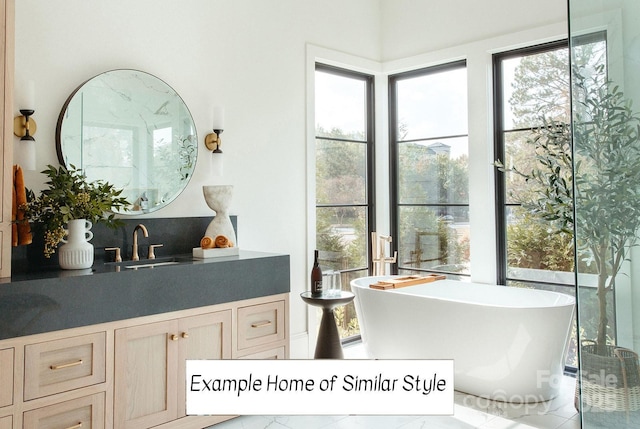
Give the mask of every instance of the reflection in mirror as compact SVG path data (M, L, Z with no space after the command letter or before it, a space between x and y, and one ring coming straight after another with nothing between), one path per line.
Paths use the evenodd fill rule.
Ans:
M56 142L59 161L66 166L72 165L83 170L89 180L104 180L123 190L123 194L132 204L126 214L141 214L158 210L176 198L188 184L195 167L197 152L197 139L195 125L187 106L176 92L163 81L149 74L134 70L114 70L100 74L85 82L72 93L65 103L59 117L56 132Z

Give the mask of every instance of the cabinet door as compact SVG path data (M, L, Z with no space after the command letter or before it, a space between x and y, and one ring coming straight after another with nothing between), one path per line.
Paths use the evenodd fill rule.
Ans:
M178 378L178 414L181 418L186 415L186 360L231 359L231 310L217 312L185 318L179 320L180 340Z
M11 405L13 402L13 391L14 385L13 381L14 373L14 349L12 348L0 350L0 407Z
M115 337L116 356L115 361L114 427L137 429L154 426L177 418L177 378L179 337L178 332L178 322L173 320L137 326L116 330Z

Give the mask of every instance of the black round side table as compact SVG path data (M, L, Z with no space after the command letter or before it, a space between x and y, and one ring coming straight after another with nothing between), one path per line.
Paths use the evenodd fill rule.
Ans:
M300 294L304 302L313 306L321 307L323 312L317 340L314 358L319 359L329 358L330 359L343 359L343 352L338 331L335 320L333 309L351 302L354 298L354 294L346 291L342 291L338 294L330 295L324 294L316 297L311 295L311 292L307 291Z

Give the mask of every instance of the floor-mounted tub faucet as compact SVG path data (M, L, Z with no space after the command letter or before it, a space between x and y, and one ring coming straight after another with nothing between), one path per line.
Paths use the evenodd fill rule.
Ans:
M386 243L392 243L392 237L385 235L379 235L375 232L371 232L372 259L374 275L379 276L386 275L386 263L395 263L397 260L397 251L395 252L393 257L386 257L385 254Z

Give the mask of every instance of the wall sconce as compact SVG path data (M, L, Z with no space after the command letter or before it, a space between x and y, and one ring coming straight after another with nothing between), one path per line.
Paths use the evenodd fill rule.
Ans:
M207 149L212 152L212 160L211 167L214 175L223 176L223 153L220 147L222 143L220 135L223 131L224 127L224 109L221 107L214 107L213 112L213 132L205 136L204 143Z
M29 82L27 86L26 98L23 102L30 108L20 110L21 115L14 117L14 135L20 137L20 141L16 148L15 157L16 163L20 165L24 170L36 170L36 152L34 136L37 130L37 123L30 117L35 113L34 106L34 89L33 82Z

